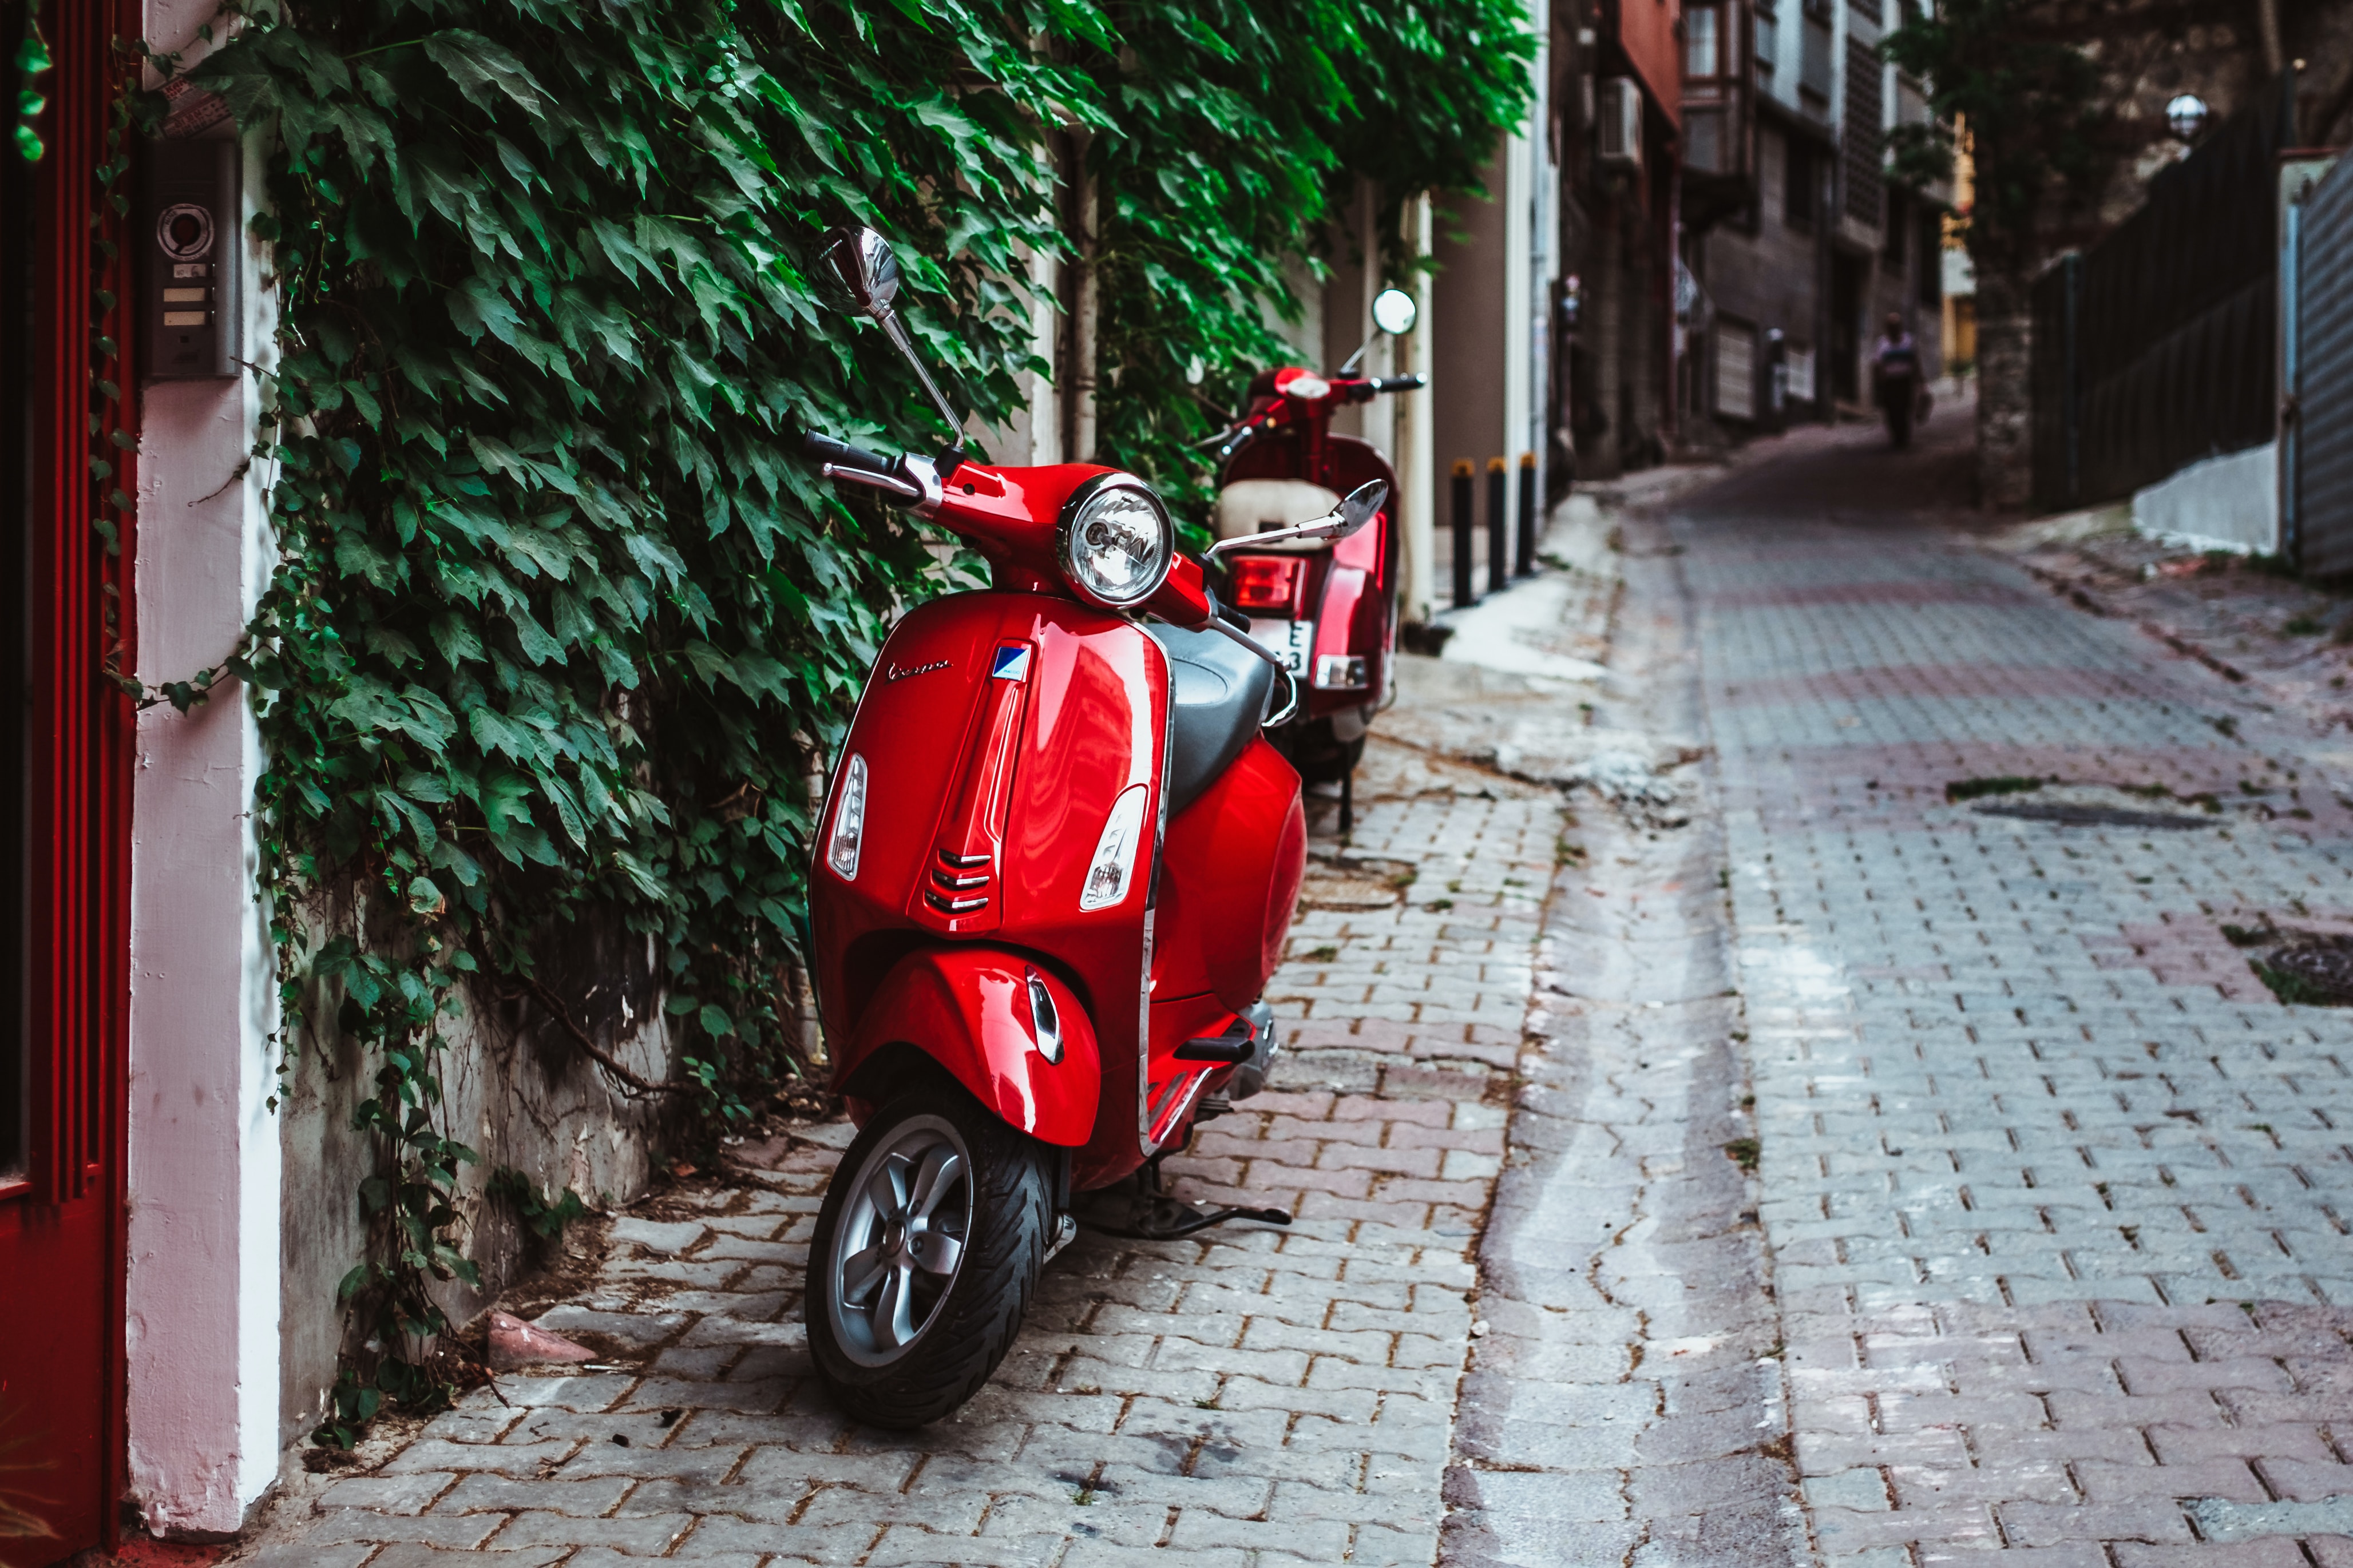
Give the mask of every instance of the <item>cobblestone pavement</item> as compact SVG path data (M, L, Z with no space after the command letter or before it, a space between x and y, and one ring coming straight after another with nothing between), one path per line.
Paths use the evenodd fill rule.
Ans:
M1672 478L1632 487L1622 521L1577 510L1547 541L1559 564L1438 661L1414 660L1360 776L1358 832L1343 846L1322 803L1305 908L1271 997L1290 1032L1275 1089L1211 1126L1173 1170L1182 1194L1293 1206L1290 1231L1231 1226L1176 1245L1082 1238L1051 1266L1017 1352L963 1416L912 1436L849 1427L812 1388L797 1315L809 1218L847 1128L813 1125L743 1153L739 1180L670 1196L616 1222L596 1282L538 1315L610 1353L576 1375L508 1378L416 1435L371 1446L369 1473L307 1480L241 1561L380 1568L459 1560L606 1568L649 1558L767 1568L786 1563L1623 1564L1623 1568L1928 1568L1965 1552L2024 1552L2058 1568L2353 1568L2353 1014L2279 1001L2253 964L2353 931L2353 757L2266 687L2025 568L1958 507L1968 458L1951 418L1900 458L1863 430L1800 432L1678 501Z
M1825 1563L1899 1568L1995 1548L2105 1568L2196 1563L2353 1564L2352 1203L2353 1020L2343 1011L2277 1002L2232 941L2266 929L2348 930L2348 812L2320 768L2322 742L2127 623L2084 613L2012 564L1906 510L1950 453L1898 460L1853 437L1711 489L1683 507L1672 530L1694 602L1725 830L1761 1152L1762 1210L1786 1350L1796 1451L1815 1543Z
M1289 1230L1235 1224L1176 1244L1082 1238L1050 1265L1022 1336L989 1386L956 1417L915 1435L861 1430L833 1412L814 1385L799 1321L802 1269L818 1194L850 1130L835 1123L749 1150L740 1181L672 1198L611 1226L609 1257L595 1286L536 1320L611 1352L600 1371L501 1379L403 1444L378 1443L374 1470L301 1490L240 1561L292 1568L405 1568L480 1557L512 1568L606 1568L649 1558L747 1568L791 1563L1221 1565L1295 1562L1429 1564L1436 1553L1452 1411L1472 1334L1472 1247L1501 1162L1508 1070L1519 1049L1540 911L1560 830L1557 794L1383 742L1367 756L1353 844L1339 844L1323 802L1304 908L1270 998L1290 1032L1273 1089L1208 1127L1170 1171L1178 1194L1291 1207Z
M1555 880L1510 1138L1511 1155L1482 1246L1481 1311L1493 1326L1476 1345L1459 1417L1443 1561L1449 1564L1786 1564L1804 1557L1806 1541L1788 1452L1779 1342L1752 1180L1725 1148L1750 1135L1723 888L1724 847L1696 741L1703 728L1688 617L1675 564L1657 525L1630 521L1609 568L1622 584L1606 679L1589 705L1582 764L1556 771L1577 779L1575 850Z

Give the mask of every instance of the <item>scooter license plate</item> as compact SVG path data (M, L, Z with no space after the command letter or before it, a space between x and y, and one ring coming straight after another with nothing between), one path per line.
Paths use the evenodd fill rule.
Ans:
M1307 677L1314 646L1315 626L1314 621L1274 618L1252 619L1250 627L1250 637L1282 659L1292 674L1303 679Z

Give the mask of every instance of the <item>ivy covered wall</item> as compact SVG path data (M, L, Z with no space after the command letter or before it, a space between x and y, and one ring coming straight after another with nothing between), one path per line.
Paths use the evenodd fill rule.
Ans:
M1262 310L1291 310L1282 270L1316 253L1331 198L1368 178L1392 210L1414 191L1467 184L1523 106L1530 42L1514 0L1175 0L798 5L795 0L247 0L236 35L192 72L265 147L281 335L252 464L267 482L280 559L232 671L248 681L269 753L262 838L286 1002L289 1093L345 1131L318 1143L317 1178L351 1217L313 1236L311 1274L343 1246L345 1373L322 1436L344 1442L386 1395L430 1401L438 1374L364 1349L414 1343L514 1263L519 1227L480 1225L491 1168L512 1161L540 1198L578 1179L554 1087L637 1139L632 1175L657 1125L682 1148L738 1121L813 1067L794 967L813 774L828 756L891 615L953 576L904 521L838 500L793 456L805 427L879 444L938 444L945 434L880 338L816 303L808 268L828 225L871 222L900 247L908 323L959 405L1002 424L1033 361L1025 257L1044 250L1088 270L1098 307L1098 457L1195 495L1206 476L1184 449L1209 423L1183 374L1194 358L1229 392L1274 349ZM582 953L644 955L627 1015ZM1055 153L1077 150L1091 204L1057 188ZM286 1367L290 1385L318 1379L324 1336Z

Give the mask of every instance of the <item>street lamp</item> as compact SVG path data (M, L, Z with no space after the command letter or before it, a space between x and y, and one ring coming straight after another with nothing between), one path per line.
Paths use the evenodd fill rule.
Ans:
M2166 114L2168 125L2176 138L2186 143L2193 142L2205 125L2210 114L2209 107L2201 98L2190 93L2183 93L2172 99L2167 106Z

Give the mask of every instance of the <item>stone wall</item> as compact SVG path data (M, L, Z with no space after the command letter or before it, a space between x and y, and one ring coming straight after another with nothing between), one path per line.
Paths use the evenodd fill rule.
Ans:
M449 1281L437 1293L452 1321L463 1326L535 1261L533 1241L511 1203L487 1194L489 1180L501 1167L518 1170L543 1193L571 1188L594 1208L631 1201L647 1189L661 1139L665 1107L622 1092L541 1009L485 986L470 994L466 1013L445 1021L439 1127L481 1157L459 1169L458 1246L481 1268L481 1289ZM359 1184L378 1169L376 1140L353 1129L352 1111L375 1088L375 1055L331 1030L290 1032L276 1120L283 1165L283 1215L279 1263L280 1322L279 1444L299 1447L322 1418L348 1334L336 1288L364 1250ZM640 1077L654 1081L676 1076L649 937L614 927L542 933L540 977L594 1041ZM321 987L304 999L310 1017L331 1020L342 1002L340 988ZM362 898L337 909L337 929L369 928Z

